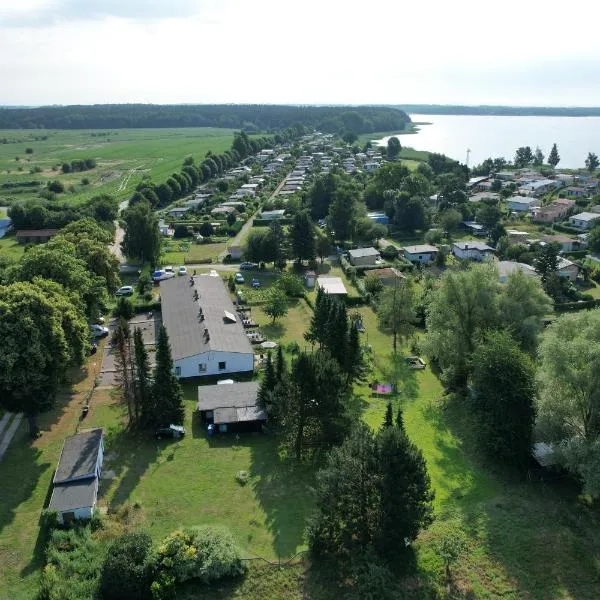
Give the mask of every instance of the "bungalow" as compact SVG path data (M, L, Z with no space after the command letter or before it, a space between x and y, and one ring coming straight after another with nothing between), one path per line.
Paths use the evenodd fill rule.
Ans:
M528 212L532 208L537 205L539 205L539 201L534 198L523 196L512 196L507 199L507 203L509 210L517 212Z
M575 202L574 200L562 199L559 198L549 204L534 211L533 216L534 221L542 223L551 223L563 219L568 213Z
M529 277L536 277L538 276L534 268L528 264L511 261L499 261L497 264L499 275L499 283L506 283L510 275L515 272L520 271L525 275Z
M532 181L528 181L519 188L519 192L532 196L537 197L541 196L556 188L561 186L562 182L558 182L548 179L537 179Z
M192 210L192 206L186 206L184 207L178 207L170 209L167 213L169 217L176 218L180 218L184 216L190 211Z
M500 194L495 192L484 191L482 192L478 192L469 196L469 201L474 203L484 201L496 202L500 200Z
M544 244L557 243L561 245L561 250L564 252L569 252L581 249L582 244L579 240L572 237L565 235L557 234L555 235L545 235L540 238L540 241Z
M229 294L221 277L201 276L172 278L161 282L160 289L163 322L170 338L175 374L181 378L217 375L228 373L252 373L254 368L254 353L245 331L241 318L237 315Z
M484 182L485 182L490 179L490 178L489 174L488 176L482 176L474 177L470 178L467 184L467 189L470 189L477 190L479 185Z
M503 181L514 181L516 178L516 173L513 171L501 171L495 174L495 178L499 179Z
M384 287L394 287L400 284L405 277L400 271L394 268L383 268L381 269L374 269L364 271L364 277L371 276L377 278Z
M234 195L238 197L244 197L246 196L251 197L255 197L256 193L253 189L250 189L242 187L237 190L236 191Z
M483 225L472 221L464 221L460 224L473 235L480 237L485 237L487 234L487 232Z
M509 245L516 245L518 244L527 245L527 240L530 234L528 232L515 230L508 230L506 232Z
M427 264L435 260L439 251L435 246L426 244L416 245L404 247L403 252L406 259L413 263Z
M568 198L583 198L587 197L587 191L584 187L570 186L563 189L561 193L565 195Z
M223 202L218 206L223 207L231 207L237 210L239 210L244 211L246 207L246 203L238 200L239 201L233 200L229 200L225 202Z
M600 218L600 214L591 212L582 212L569 218L569 223L574 227L582 229L590 229L595 226Z
M216 215L221 215L225 216L229 214L234 214L236 211L234 207L230 206L225 206L221 205L221 206L216 207L211 210L211 215L215 216Z
M258 403L258 393L260 385L257 381L226 384L218 384L198 387L198 397L197 410L203 423L209 425L213 425L220 433L233 432L260 431L267 420L267 413Z
M452 254L457 258L465 260L469 260L482 261L490 259L494 254L495 250L484 243L474 240L469 241L452 243Z
M348 251L348 257L351 264L357 266L373 265L377 264L380 258L380 254L379 251L372 247L368 247Z
M322 289L325 294L332 295L347 295L347 291L341 278L339 277L327 277L319 276L317 279L317 287Z
M285 214L285 209L278 209L280 210L263 211L260 216L261 219L268 220L276 220L283 219Z
M388 225L389 223L389 218L385 213L379 212L371 212L367 213L367 218L368 218L375 223L383 224L384 225Z
M76 434L66 438L53 480L53 489L48 509L57 512L59 523L65 525L75 520L86 519L91 519L96 508L98 488L104 453L103 436L103 430L98 428Z
M47 242L60 231L57 229L35 229L33 230L19 230L15 233L18 244L39 243L43 243Z
M366 173L372 172L378 169L382 165L378 162L370 161L369 162L365 162L363 166L364 169Z
M556 272L559 277L567 279L572 282L576 280L580 270L579 266L575 263L565 258L561 257L558 264L558 268Z

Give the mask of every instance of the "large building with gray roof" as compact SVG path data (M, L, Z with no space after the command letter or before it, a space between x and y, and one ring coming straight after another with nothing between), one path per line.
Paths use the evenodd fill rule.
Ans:
M191 278L178 277L162 281L160 287L163 323L169 336L176 375L181 378L187 378L247 372L252 372L254 368L254 353L250 342L246 334L240 317L236 312L229 294L222 279L218 276L202 275Z

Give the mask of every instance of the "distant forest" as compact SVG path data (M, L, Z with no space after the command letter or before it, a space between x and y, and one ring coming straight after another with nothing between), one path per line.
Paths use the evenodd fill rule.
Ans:
M577 117L600 116L600 107L532 107L498 106L485 105L477 106L445 105L430 105L412 104L410 105L401 105L395 107L409 113L439 115L468 115L501 116L560 116Z
M330 107L308 106L244 105L176 105L111 104L99 105L52 106L33 108L10 108L0 109L0 129L69 129L207 127L242 129L248 132L272 132L300 125L306 128L314 128L324 132L337 133L351 132L355 134L401 130L411 121L406 113L393 107Z

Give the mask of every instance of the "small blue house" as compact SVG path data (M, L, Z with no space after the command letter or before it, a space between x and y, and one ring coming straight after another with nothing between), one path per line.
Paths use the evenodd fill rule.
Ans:
M385 213L377 212L370 212L366 214L368 218L375 223L377 223L385 225L389 225L389 218Z

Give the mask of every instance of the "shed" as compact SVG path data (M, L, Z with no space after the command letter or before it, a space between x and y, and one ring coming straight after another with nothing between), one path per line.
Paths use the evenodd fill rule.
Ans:
M348 255L350 263L355 266L373 265L377 263L378 259L380 258L380 254L378 250L372 247L368 247L366 248L360 248L348 251Z
M325 294L336 295L347 295L347 291L341 278L339 277L325 277L319 276L317 279L317 286L322 289Z
M36 243L43 243L47 242L60 231L57 229L38 229L36 230L18 230L16 233L16 239L19 244Z

